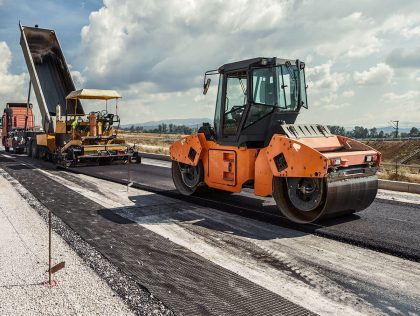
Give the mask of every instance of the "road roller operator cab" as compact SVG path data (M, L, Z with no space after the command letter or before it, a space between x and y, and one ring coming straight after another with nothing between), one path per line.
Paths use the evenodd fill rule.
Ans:
M219 80L214 123L214 137L220 144L243 146L259 148L269 143L273 134L281 132L281 123L293 124L296 120L298 113L302 107L307 108L307 102L305 76L305 64L298 60L289 60L274 58L256 58L248 60L226 64L217 69L206 72L204 79L204 95L209 88L211 79L209 76L219 74Z
M197 193L203 186L231 192L241 192L244 187L253 189L257 196L273 196L280 211L284 216L295 222L308 223L322 218L356 212L367 208L373 201L377 192L378 183L376 174L380 161L380 153L363 143L346 137L332 134L326 126L318 124L294 124L302 107L307 108L307 101L305 75L305 64L298 60L274 58L255 58L247 60L226 64L217 69L205 73L203 91L205 95L210 87L210 75L219 75L219 79L214 122L214 127L204 123L196 135L191 135L175 142L170 149L172 164L172 175L175 186L180 193L187 195Z

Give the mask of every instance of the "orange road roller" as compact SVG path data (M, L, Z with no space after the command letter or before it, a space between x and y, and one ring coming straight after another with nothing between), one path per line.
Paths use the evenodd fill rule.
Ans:
M207 71L204 76L203 93L207 93L211 80L209 76L218 75L219 79L214 122L214 127L204 123L197 134L188 136L174 143L170 149L172 164L172 175L175 186L181 194L188 195L194 194L201 186L232 192L240 192L244 188L252 188L257 196L267 197L272 196L282 214L293 222L308 223L327 217L338 216L366 209L373 201L377 193L378 183L376 175L381 158L380 152L358 141L342 136L331 134L327 126L316 124L294 124L301 108L308 108L305 74L305 63L301 61L276 58L264 58L260 57L226 64L215 70Z

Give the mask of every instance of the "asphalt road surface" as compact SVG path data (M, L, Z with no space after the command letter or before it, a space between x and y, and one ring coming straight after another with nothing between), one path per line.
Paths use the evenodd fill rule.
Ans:
M167 162L146 160L140 165L118 165L102 167L83 167L75 170L84 174L73 174L56 169L52 164L22 156L9 155L0 151L0 168L14 178L85 240L91 244L115 265L133 277L178 314L234 314L238 315L261 314L297 315L314 313L323 314L420 314L419 301L420 266L416 261L419 257L419 204L382 199L377 199L369 209L344 219L324 221L315 225L296 225L279 216L272 199L258 199L248 192L240 194L224 194L210 190L195 198L184 198L174 191ZM114 181L131 182L148 190L128 189L118 184L96 178L110 178ZM381 249L394 255L383 254L370 249ZM410 258L411 261L399 258L395 254ZM347 243L339 242L333 239L341 239ZM353 246L350 242L364 247Z
M74 171L106 179L119 180L133 182L139 187L180 199L233 212L239 213L271 222L275 221L276 224L340 240L416 260L420 260L420 196L417 202L408 203L392 199L377 198L369 208L360 212L340 218L324 220L315 224L305 225L295 224L286 219L281 217L273 199L257 197L247 190L238 194L234 194L212 190L201 192L199 198L191 197L183 197L176 192L171 177L170 163L163 161L144 159L142 164L120 165L112 165L105 168L97 166L81 167ZM380 195L385 198L386 193ZM276 215L274 219L271 215Z

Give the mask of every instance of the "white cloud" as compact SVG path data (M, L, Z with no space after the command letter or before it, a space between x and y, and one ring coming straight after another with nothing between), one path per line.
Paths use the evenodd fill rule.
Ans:
M409 38L415 37L420 35L420 26L415 26L417 27L410 28L406 28L401 31L401 33L404 37Z
M383 97L386 102L405 103L410 103L415 102L415 101L420 95L420 91L418 91L410 90L403 94L389 93L384 94L384 97ZM420 110L420 103L419 105L419 112Z
M22 101L26 100L24 91L26 90L24 86L25 80L25 74L16 75L9 73L9 68L11 64L12 59L12 55L8 46L5 42L0 42L0 97L4 105L4 101L16 101Z
M214 114L215 101L217 92L217 83L212 84L206 96L202 95L202 87L193 88L183 91L177 91L161 92L155 84L151 83L139 83L131 85L126 89L120 91L123 97L120 103L121 114L129 113L129 116L125 116L125 122L143 122L153 120L158 120L165 119L202 117L212 118Z
M384 63L378 63L377 65L372 67L365 71L359 72L354 72L353 78L356 83L360 85L378 85L382 84L389 83L393 77L394 71L390 66Z
M410 122L411 125L413 121L414 122L420 122L420 91L414 90L410 90L400 94L392 92L384 94L383 98L381 100L383 104L381 111L377 114L377 118L382 118L383 121L390 120L399 120L404 126L404 122Z
M73 79L76 89L79 89L84 87L84 83L86 82L86 78L84 77L80 71L73 69L73 66L69 64L68 63L68 67L70 71L71 76Z
M387 57L394 49L401 47L415 57L416 42L406 40L416 38L420 21L420 6L417 2L391 3L381 6L379 1L366 3L361 8L359 3L335 1L325 5L313 0L273 0L255 1L247 0L217 1L191 0L186 1L176 0L149 1L143 0L104 0L104 6L90 15L88 24L81 31L81 46L78 67L85 70L81 73L75 73L76 77L86 79L85 84L92 87L119 89L130 112L121 118L126 122L131 122L175 117L212 116L214 111L215 95L202 96L200 89L203 72L228 62L258 56L275 56L306 60L310 105L311 95L315 95L313 104L324 110L331 110L328 119L334 118L332 110L340 108L349 115L338 119L361 120L360 116L352 115L372 101L368 109L379 108L382 94L381 86L367 92L363 86L358 89L348 81L351 77L358 85L379 85L392 82L395 88L402 84L409 89L415 89L407 84L407 80L416 83L417 74L410 77L403 72L407 66L397 68L396 63ZM319 111L312 109L313 118L320 119ZM140 107L142 112L132 115ZM351 99L353 111L348 106ZM367 65L376 65L368 69Z
M340 102L338 96L338 95L339 94L331 92L333 93L329 93L325 96L318 99L314 102L314 107L316 108L320 108L329 111L333 111L335 110L344 108L349 106L350 104L346 102Z
M359 124L385 122L393 117L395 110L394 102L409 102L412 113L397 113L401 116L419 116L419 96L406 93L418 90L420 79L420 50L418 42L420 35L420 2L415 0L382 2L378 0L364 2L339 0L326 3L314 0L233 0L229 1L179 0L104 0L103 7L91 13L89 20L78 11L76 25L86 24L79 37L74 28L62 28L63 23L43 26L56 27L67 59L75 66L70 70L76 86L117 89L123 96L120 113L124 124L167 118L213 116L218 79L214 79L208 96L201 95L202 76L205 71L231 61L263 55L302 59L306 61L310 110L301 114L306 121L342 124ZM0 43L0 100L25 100L27 91L26 67L14 32L3 31L3 38L9 45ZM5 23L10 19L6 12L15 12L24 20L33 20L33 14L26 10L27 5L16 5L12 2L0 0L1 8L7 8L2 16ZM68 13L67 6L61 2L53 3L54 11ZM40 0L40 5L48 5L48 1ZM66 14L66 21L76 16ZM98 4L85 5L93 9ZM11 58L10 51L17 53Z
M383 44L381 39L378 38L378 27L375 26L373 19L364 15L360 12L354 12L349 15L342 18L329 21L330 32L333 33L326 36L336 38L326 41L315 47L316 52L321 55L330 58L336 58L342 55L350 57L365 57L379 51ZM334 30L330 29L333 24Z
M383 32L388 32L393 33L397 32L404 37L408 39L420 35L420 14L413 10L414 13L411 12L406 14L396 14L392 15L387 19L385 21L382 25L380 29Z
M394 49L390 52L386 58L386 63L395 68L406 68L410 70L410 73L412 73L412 70L417 68L418 70L420 67L420 48L417 47L416 49L410 51L406 51L406 50L402 48L398 48Z
M86 65L86 73L89 80L99 84L104 84L112 80L119 84L149 81L157 84L159 89L167 91L189 89L195 84L194 77L211 67L217 67L228 61L270 52L269 56L273 55L271 39L267 38L274 33L279 34L278 26L282 23L288 9L293 3L270 0L256 1L220 1L210 2L203 0L190 1L170 0L156 2L132 0L119 1L107 0L104 7L89 16L90 23L81 30L83 58ZM246 36L254 39L254 44L243 40ZM286 34L275 40L281 40Z
M350 98L348 97L352 97L356 94L355 93L354 91L350 89L350 90L343 91L342 95L345 97Z
M310 88L315 90L320 89L326 89L331 91L335 91L345 82L346 78L346 74L336 72L332 72L331 69L333 65L332 60L326 63L318 66L312 67L306 67L306 73L308 84Z

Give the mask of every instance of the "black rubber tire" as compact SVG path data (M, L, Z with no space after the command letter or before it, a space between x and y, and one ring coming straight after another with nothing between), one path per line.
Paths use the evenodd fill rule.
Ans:
M137 153L139 152L134 152L132 156L130 157L129 162L130 163L140 164L141 162L141 156Z
M199 177L199 182L194 187L190 187L185 184L182 178L181 172L179 168L178 163L177 161L172 161L172 177L174 184L176 188L181 194L189 196L190 195L194 194L200 186L201 186L204 179L204 170L203 165L201 161L199 161L198 165L197 165Z
M281 213L287 218L292 221L296 223L300 223L304 224L313 222L322 217L322 213L324 212L324 208L325 204L327 191L326 186L324 181L322 185L324 186L323 193L322 201L314 210L308 211L303 211L298 209L292 204L288 195L286 179L282 177L273 177L273 191L272 195Z
M10 148L9 147L5 147L5 152L9 152L10 150Z
M39 148L36 142L34 141L32 145L32 158L37 159L39 159Z
M33 140L31 139L27 141L26 152L28 157L31 157L32 155L32 148Z
M23 154L24 153L24 149L22 148L14 148L13 151L14 154Z
M73 161L67 160L62 163L63 167L67 169L73 166Z
M112 158L106 157L104 158L99 158L98 163L101 166L110 165L112 162Z

